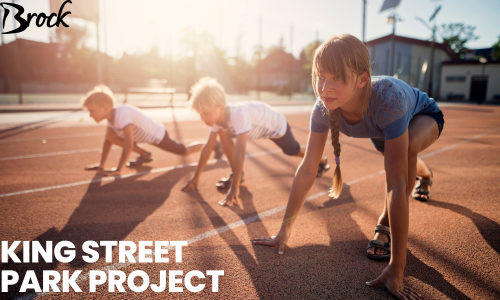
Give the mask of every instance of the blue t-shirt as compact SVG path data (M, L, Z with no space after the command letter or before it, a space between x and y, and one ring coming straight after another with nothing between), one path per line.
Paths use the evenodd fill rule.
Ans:
M372 92L369 106L366 113L361 122L353 125L348 125L338 110L337 113L340 132L350 137L384 139L388 140L396 138L402 135L407 130L410 121L415 115L429 113L438 113L440 110L435 101L419 90L410 86L405 82L395 78L386 76L372 76ZM326 132L330 129L328 111L324 106L322 100L318 99L315 104L311 116L310 125L311 131L318 133L322 133Z

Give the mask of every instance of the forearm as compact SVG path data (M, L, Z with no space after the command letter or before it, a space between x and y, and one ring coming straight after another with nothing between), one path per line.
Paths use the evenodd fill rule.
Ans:
M203 148L200 154L199 162L198 163L194 176L195 178L199 179L203 171L206 166L211 153L214 146L210 143L207 143Z
M100 165L103 167L107 159L111 149L112 145L112 143L107 140L105 140L102 151Z
M409 225L409 205L405 187L400 188L391 190L387 192L387 206L392 238L391 243L391 259L390 264L405 268L406 262L406 254Z
M307 168L302 164L298 169L295 176L292 186L287 206L283 220L282 227L286 227L291 228L304 204L307 196L314 182L316 174L312 168Z
M235 154L232 166L232 188L239 188L240 183L242 176L243 168L245 157L245 151L237 148L235 152Z
M118 171L122 170L125 166L128 160L133 149L133 143L124 142L123 149L121 157L117 168L115 169Z

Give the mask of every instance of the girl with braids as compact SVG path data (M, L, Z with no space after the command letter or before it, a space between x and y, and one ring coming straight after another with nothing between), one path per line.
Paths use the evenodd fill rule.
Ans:
M391 261L379 277L366 284L372 286L384 284L393 295L400 299L420 299L420 295L410 288L404 286L403 275L406 262L406 253L409 223L409 213L408 198L415 184L415 179L418 174L419 186L413 193L413 198L425 201L429 200L432 173L417 155L436 141L441 133L444 123L443 114L435 102L424 93L395 78L384 76L371 76L370 58L368 49L359 39L350 35L340 35L332 38L322 44L315 52L312 70L312 81L317 99L311 115L311 128L305 156L297 171L293 182L283 223L277 236L272 238L266 237L253 239L255 243L279 248L278 253L283 254L287 242L291 234L291 228L315 179L316 169L324 149L330 130L336 165L330 197L338 198L342 189L342 178L340 170L340 153L339 132L352 137L371 138L376 149L383 154L386 178L385 205L375 230L375 236L368 246L367 255L371 259Z

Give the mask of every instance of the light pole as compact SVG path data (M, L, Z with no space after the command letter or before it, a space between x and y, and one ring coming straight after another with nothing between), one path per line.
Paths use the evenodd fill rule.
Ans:
M290 31L290 55L291 53L290 60L289 70L290 72L290 85L291 91L289 95L289 100L291 100L294 92L293 75L293 65L294 61L293 50L293 28L294 30L293 24L291 24Z
M391 58L390 71L390 75L393 76L394 74L394 60L395 54L394 56L395 46L395 38L396 22L401 20L397 18L396 9L400 2L400 0L385 0L380 11L380 13L384 11L389 9L393 9L393 11L391 15L387 18L387 22L393 22L393 31L391 39Z
M433 81L434 61L435 43L436 37L435 37L437 26L435 23L433 27L432 27L427 24L424 20L418 17L416 17L416 19L426 26L426 27L432 31L431 52L429 66L429 75L428 88L427 92L429 97L433 97ZM434 19L441 8L441 6L438 6L432 15L429 19L429 23L430 22Z
M436 26L431 27L422 19L418 17L416 17L416 19L426 26L426 27L432 31L431 52L430 56L429 69L429 78L427 92L429 97L432 97L433 76L434 62L434 58L435 40L435 36Z
M261 67L262 61L262 56L261 58L262 52L262 17L259 17L259 32L258 30L259 38L258 54L257 67L257 99L261 101L261 71L262 65Z
M14 72L15 74L17 86L19 103L20 105L24 104L23 100L22 81L22 69L19 56L20 50L19 45L19 41L17 37L17 33L14 33L14 45L15 49L14 53L15 65L16 67ZM16 23L15 18L12 18L13 22L13 28L16 28ZM13 4L16 0L11 0Z
M363 14L362 31L362 39L363 43L365 43L365 39L366 25L366 0L363 0Z
M403 20L399 18L398 19L397 14L395 8L392 14L392 15L387 18L387 22L393 24L393 30L391 38L391 52L390 71L390 76L394 76L394 68L395 50L395 38L396 26L396 22L401 21Z
M418 17L416 17L416 19L426 26L426 27L432 31L431 52L429 66L429 75L428 88L427 92L429 97L433 97L433 80L434 62L435 42L436 38L435 36L437 28L436 21L434 22L434 26L432 27L427 24L424 20ZM440 11L441 7L439 5L429 19L429 23L430 21L435 20L436 14Z

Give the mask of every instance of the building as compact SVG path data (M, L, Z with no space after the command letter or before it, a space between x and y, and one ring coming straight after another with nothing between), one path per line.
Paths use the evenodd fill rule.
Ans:
M500 61L496 60L490 61L483 59L478 60L467 60L443 62L442 69L440 96L444 99L451 99L468 100L481 102L487 100L500 100Z
M260 90L276 91L283 86L290 86L292 80L293 82L294 90L297 91L300 89L301 79L301 71L303 67L300 62L291 54L286 52L282 49L278 48L265 57L255 68L255 70L252 76L252 86L257 89L258 87L259 68L260 70Z
M440 78L441 64L446 61L457 60L458 58L448 45L443 43L435 43L433 74L432 77L432 92L428 92L430 70L429 68L431 53L431 47L432 43L428 41L399 36L394 36L395 41L393 74L391 74L390 68L391 64L392 34L367 42L370 49L370 53L372 64L372 71L373 75L385 75L397 77L412 86L426 92L436 98L439 96L440 86L441 81Z

